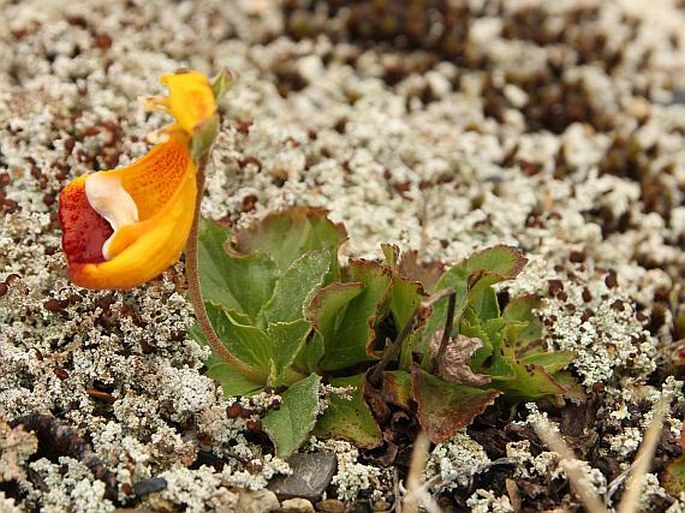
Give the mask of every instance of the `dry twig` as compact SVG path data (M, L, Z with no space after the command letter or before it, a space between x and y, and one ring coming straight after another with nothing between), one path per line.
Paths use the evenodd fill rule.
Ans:
M604 505L596 493L589 485L588 478L581 469L572 465L566 467L567 475L573 489L589 513L606 513L607 511ZM548 421L537 421L533 426L540 439L551 449L560 455L561 459L570 460L576 459L572 450L550 424Z
M404 503L403 513L418 513L420 506L429 513L441 513L440 509L426 487L421 486L421 476L428 460L430 441L426 433L421 431L418 435L415 441L407 481L408 492L405 498Z
M639 498L643 488L645 475L649 471L650 465L658 443L662 429L664 417L668 406L668 401L662 398L655 407L652 420L647 429L637 455L631 467L630 476L627 481L625 493L617 509L618 513L635 513L639 505Z

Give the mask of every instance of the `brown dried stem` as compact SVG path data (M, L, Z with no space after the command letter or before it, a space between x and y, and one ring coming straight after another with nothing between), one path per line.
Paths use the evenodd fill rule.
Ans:
M439 348L435 358L434 362L440 362L444 360L446 350L450 339L454 321L454 316L456 304L456 293L452 290L448 300L447 316Z
M451 288L446 288L429 297L418 305L409 321L405 325L390 346L386 348L380 361L378 362L369 375L369 381L372 385L376 386L380 385L382 373L387 367L392 360L400 351L401 346L403 342L409 335L417 319L426 309L430 308L433 304L442 299L449 296L450 300L451 310L448 309L448 316L450 311L454 314L454 303L455 291ZM450 324L450 332L451 330L451 321Z

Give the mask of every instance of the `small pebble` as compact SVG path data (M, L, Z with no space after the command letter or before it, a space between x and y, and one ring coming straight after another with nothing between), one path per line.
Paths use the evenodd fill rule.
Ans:
M285 500L281 504L281 508L280 513L315 513L314 507L310 501L306 499L302 498L294 498Z
M344 503L342 501L335 499L325 499L315 503L318 510L324 513L344 513L345 509Z

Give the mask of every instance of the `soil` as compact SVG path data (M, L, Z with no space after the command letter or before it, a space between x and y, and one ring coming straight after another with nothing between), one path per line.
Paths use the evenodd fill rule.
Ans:
M432 448L424 475L442 511L583 511L558 457L537 436L531 424L542 417L557 425L601 499L614 508L624 491L624 479L660 399L669 407L639 506L641 511L684 511L685 497L664 483L664 470L682 452L685 304L685 6L682 1L387 0L372 2L332 0L76 1L63 8L48 0L0 1L0 130L0 511L229 511L244 509L250 490L262 490L273 476L288 470L258 428L257 419L275 400L268 392L240 403L251 415L226 416L230 400L201 371L207 353L185 334L193 322L192 308L184 297L183 261L149 284L129 292L83 290L68 283L61 247L56 198L66 182L87 172L123 166L148 151L145 135L169 122L163 115L145 113L135 97L162 93L159 75L187 66L211 74L228 66L240 77L221 105L222 127L210 162L202 214L235 227L290 205L322 206L349 229L344 255L379 257L381 241L395 243L429 261L456 262L475 250L501 243L519 246L530 260L520 278L499 288L501 304L522 293L539 293L547 347L576 352L572 371L584 392L564 403L510 404L501 398L453 440ZM416 429L415 418L396 418L394 442L365 453L343 442L312 440L305 449L336 452L339 472L316 507L385 512L400 502Z

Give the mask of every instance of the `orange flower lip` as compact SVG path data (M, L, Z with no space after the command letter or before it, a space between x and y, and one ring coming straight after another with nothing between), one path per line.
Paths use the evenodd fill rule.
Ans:
M60 218L63 230L63 246L69 266L68 271L71 281L87 288L130 288L150 280L176 261L186 242L194 216L196 196L196 169L188 151L188 137L182 132L173 132L169 141L156 146L144 157L127 167L118 170L94 173L75 180L64 189L60 196ZM101 213L120 207L117 191L107 196L107 187L119 187L134 202L139 217L138 221L120 226L110 224ZM88 196L88 182L102 181L101 197L95 206Z
M107 288L122 289L132 288L154 278L177 260L188 238L195 213L197 197L196 173L197 169L190 152L191 142L196 129L215 116L216 102L212 88L206 76L192 71L162 76L162 82L170 89L169 98L154 98L148 101L149 106L172 113L178 122L162 130L166 140L153 147L149 153L129 166L116 170L98 172L76 178L61 191L59 202L59 214L63 232L62 243L67 260L69 277L72 282L85 287L99 289Z

